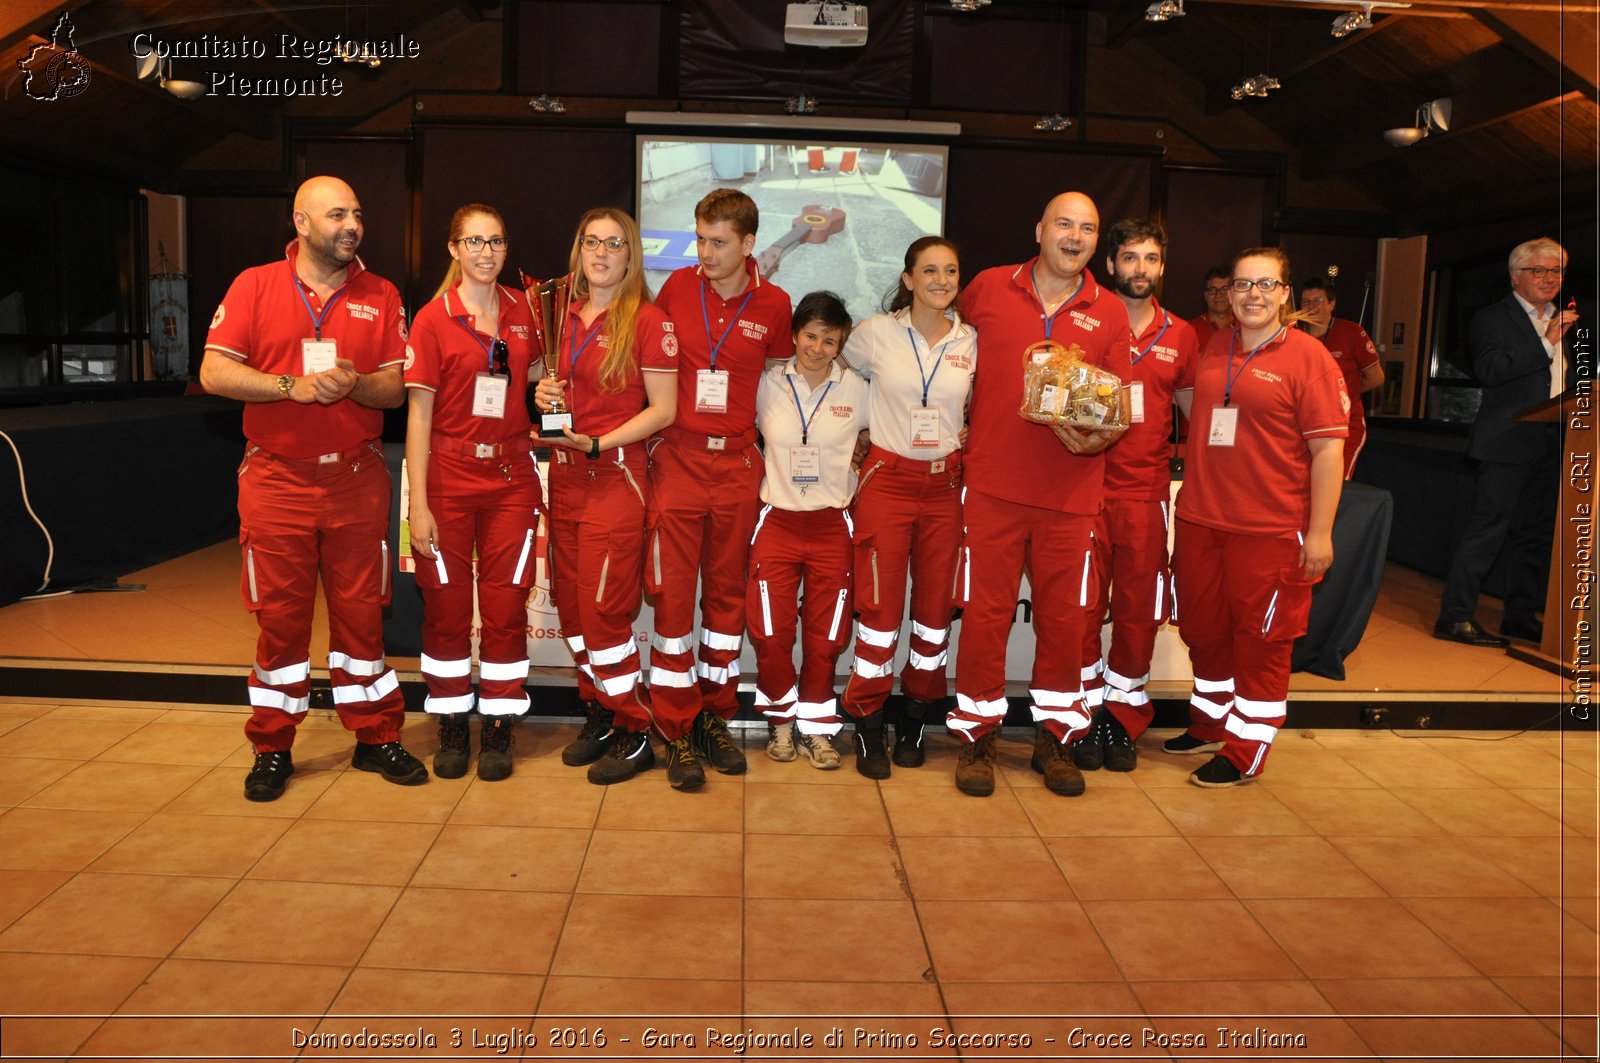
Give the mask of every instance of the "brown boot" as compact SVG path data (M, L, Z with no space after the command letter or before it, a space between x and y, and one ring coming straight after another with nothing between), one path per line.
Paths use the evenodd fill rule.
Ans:
M1045 787L1055 793L1066 796L1078 796L1085 792L1085 784L1082 774L1070 755L1065 745L1059 741L1044 727L1040 726L1037 730L1031 766L1034 771L1043 775Z
M971 796L990 796L995 789L995 771L997 731L991 731L974 742L970 743L962 749L955 771L955 782L960 791Z

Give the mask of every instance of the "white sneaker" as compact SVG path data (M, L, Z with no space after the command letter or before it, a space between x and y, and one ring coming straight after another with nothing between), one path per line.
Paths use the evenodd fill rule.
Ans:
M798 751L809 759L813 767L823 770L833 770L839 768L841 763L840 755L826 735L799 733L795 737L795 746Z
M797 756L794 741L794 723L769 724L769 739L766 749L767 755L772 759L779 762L793 762Z

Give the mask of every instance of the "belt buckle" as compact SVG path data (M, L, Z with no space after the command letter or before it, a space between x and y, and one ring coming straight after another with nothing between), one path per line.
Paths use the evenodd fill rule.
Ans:
M930 462L929 472L931 474L945 472L947 465L947 459L940 459Z
M320 455L316 459L319 465L323 465L337 463L341 460L342 454L338 452L334 452Z
M725 451L727 441L726 437L707 437L706 442L706 450L720 452Z
M480 459L490 459L498 456L498 444L475 443L474 446L474 457Z

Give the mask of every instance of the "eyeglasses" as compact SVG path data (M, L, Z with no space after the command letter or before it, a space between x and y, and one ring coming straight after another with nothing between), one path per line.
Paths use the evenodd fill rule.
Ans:
M509 351L507 342L502 339L495 339L491 349L491 354L495 370L509 376Z
M1536 280L1543 280L1548 276L1552 276L1560 280L1564 275L1564 269L1560 267L1519 267L1520 270L1531 273Z
M482 236L474 235L461 238L455 242L466 246L473 253L481 252L486 244L493 253L500 253L508 250L508 240L502 236L486 238Z
M1229 291L1230 285L1212 285L1204 288L1205 295L1214 295L1223 294Z
M616 236L602 238L592 235L584 235L580 241L580 245L583 250L592 252L597 250L603 246L608 252L617 253L623 250L627 246L624 237Z
M1262 293L1270 293L1284 284L1282 280L1271 278L1262 278L1254 280L1237 278L1231 281L1230 288L1237 293L1247 293L1253 288L1259 288Z

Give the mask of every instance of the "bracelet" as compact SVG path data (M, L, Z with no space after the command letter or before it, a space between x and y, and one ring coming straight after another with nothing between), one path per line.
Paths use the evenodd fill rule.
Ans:
M281 397L285 399L291 398L291 394L296 379L293 375L285 374L278 377L277 382L277 389Z
M591 447L587 455L589 459L594 460L598 459L601 453L600 436L591 436Z

